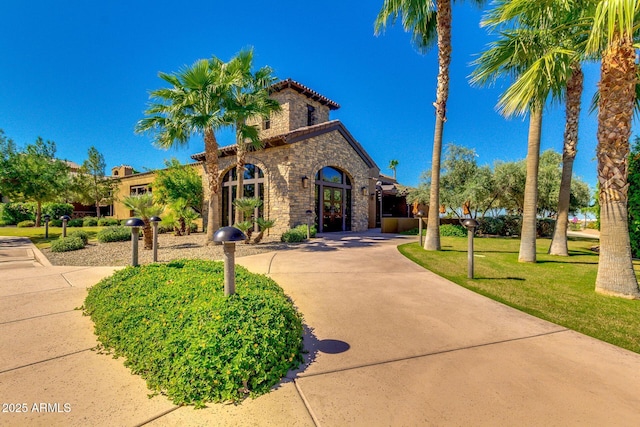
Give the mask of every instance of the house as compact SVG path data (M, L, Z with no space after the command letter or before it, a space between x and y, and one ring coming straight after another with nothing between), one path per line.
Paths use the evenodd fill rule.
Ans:
M281 104L282 109L267 119L253 122L259 129L264 149L247 152L244 179L244 197L257 197L263 201L259 215L276 222L271 233L278 234L298 225L307 223L309 217L307 212L311 210L311 218L321 232L346 231L360 231L376 227L379 205L377 197L376 183L381 178L379 168L341 121L330 119L330 112L341 107L336 102L289 78L271 86L271 96ZM219 176L221 190L214 200L215 212L212 226L216 228L233 224L235 216L234 198L237 186L236 167L236 144L219 148ZM138 194L147 190L154 177L152 172L134 174L130 167L122 166L112 171L120 181L120 195ZM203 166L204 152L191 156L203 180L205 198L202 215L206 223L209 193L206 173ZM117 201L114 206L114 215L118 218L129 218L130 212Z

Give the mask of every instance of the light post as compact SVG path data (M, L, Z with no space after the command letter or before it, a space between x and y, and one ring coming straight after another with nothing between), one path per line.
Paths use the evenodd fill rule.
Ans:
M134 217L127 220L124 225L132 228L131 229L132 255L131 262L132 267L138 266L138 248L139 232L139 228L145 226L144 221L139 218Z
M224 295L229 296L235 294L235 242L246 240L246 235L240 230L234 227L229 226L225 227L222 227L215 232L213 236L213 241L219 243L223 243L224 261Z
M153 216L149 218L153 228L153 263L157 262L158 239L158 224L161 220L161 218L157 216Z
M376 183L376 191L378 192L379 208L379 218L381 230L382 233L382 181L378 180Z
M419 232L418 230L420 246L421 248L423 244L423 236L422 238L423 232L422 234L423 226L423 222L422 218L424 217L424 212L421 210L419 210L416 215L418 218L419 224L419 228L418 226Z
M469 218L462 221L462 225L466 227L468 231L468 278L473 280L474 276L474 246L473 239L475 231L479 223L473 218Z
M64 215L59 218L62 222L62 229L63 227L62 233L62 237L66 237L66 233L67 223L71 218L67 215Z
M47 214L45 214L43 218L44 218L45 224L45 239L48 239L49 237L49 222L51 218L51 216Z
M307 240L310 240L310 227L312 212L311 210L306 210L307 222Z

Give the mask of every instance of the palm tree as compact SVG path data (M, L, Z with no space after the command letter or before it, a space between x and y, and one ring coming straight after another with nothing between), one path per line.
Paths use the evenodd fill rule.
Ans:
M230 92L225 103L225 114L226 120L234 124L236 131L236 144L237 148L236 155L237 189L236 198L244 198L244 187L243 183L247 152L251 149L262 149L262 144L257 126L246 123L251 119L257 117L267 119L273 113L282 110L279 102L269 97L269 88L277 79L273 75L273 70L267 66L261 68L254 73L251 72L253 56L253 50L242 51L228 64L235 69L242 79L230 87ZM243 215L240 210L236 210L235 222L243 222Z
M619 296L634 298L640 298L640 289L633 269L627 219L628 183L627 157L630 151L629 140L635 100L635 91L637 80L637 67L635 63L634 31L639 23L640 0L620 0L618 1L598 1L593 15L592 28L587 45L587 52L601 54L601 79L599 85L597 149L600 214L600 254L595 288L597 292Z
M159 73L159 77L172 87L159 89L151 92L150 97L152 101L145 112L147 116L136 124L136 133L152 132L155 146L165 149L176 146L186 146L193 134L203 135L205 156L204 168L208 178L209 193L207 223L207 243L212 242L216 223L216 202L220 187L218 159L218 145L215 132L222 127L228 125L224 118L223 102L228 94L231 84L237 83L241 77L237 72L229 72L229 66L214 56L211 60L201 59L175 73Z
M395 0L385 0L375 22L376 33L385 28L388 19L392 17L393 23L400 15L405 30L412 33L413 42L421 53L426 52L432 45L437 37L439 73L437 77L436 100L433 105L436 111L436 116L432 157L430 196L427 230L424 246L424 250L440 250L439 209L440 171L444 123L446 119L446 107L449 89L449 66L451 59L451 27L452 21L451 0ZM485 0L472 0L478 5L485 4Z
M550 94L554 99L561 99L564 84L567 80L567 72L576 61L576 52L564 46L557 32L551 31L557 27L559 13L553 1L537 4L537 13L526 13L527 9L523 8L530 0L500 0L497 5L483 20L483 25L493 28L510 25L507 29L501 31L500 36L475 62L477 66L472 75L472 83L485 84L501 76L509 76L515 81L499 100L498 106L502 114L506 116L519 115L529 113L529 126L526 168L526 176L519 262L536 262L538 174L542 118L543 108Z
M395 181L396 179L396 170L399 163L398 160L394 159L392 159L389 164L389 170L390 168L393 172L393 177Z
M140 217L144 223L143 229L144 243L144 250L151 250L153 247L153 234L150 219L151 217L160 215L165 208L154 203L153 194L150 192L147 193L125 197L122 202L127 208L133 211L135 215Z

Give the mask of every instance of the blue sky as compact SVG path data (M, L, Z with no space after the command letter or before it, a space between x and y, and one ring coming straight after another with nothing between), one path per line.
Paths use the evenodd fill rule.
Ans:
M398 23L383 34L374 37L373 22L383 1L340 1L303 2L290 0L229 2L215 1L126 1L90 2L78 0L55 1L0 2L0 128L20 146L33 142L39 136L57 142L58 156L81 164L93 144L105 157L108 168L126 163L141 171L162 167L164 158L176 157L185 163L191 154L204 150L201 138L193 138L188 148L165 151L152 147L149 136L134 135L133 128L147 106L149 91L163 86L157 72L174 72L198 59L214 55L226 61L243 48L253 46L255 67L270 65L281 80L290 77L342 105L331 117L341 120L387 175L389 160L398 159L398 181L408 185L417 185L421 172L430 167L434 122L434 108L437 61L435 49L427 55L419 55ZM496 160L514 161L526 157L527 119L520 118L506 120L495 112L494 105L508 82L498 82L494 88L472 88L468 83L472 60L491 40L479 26L482 10L464 2L455 3L453 13L453 53L450 94L444 140L476 149L480 164L492 164ZM579 147L574 173L594 187L595 183L596 116L583 111ZM564 107L550 107L544 119L542 149L553 148L561 152L564 123ZM599 69L594 64L586 66L584 103L589 104L597 84ZM221 146L234 143L231 131L219 135Z

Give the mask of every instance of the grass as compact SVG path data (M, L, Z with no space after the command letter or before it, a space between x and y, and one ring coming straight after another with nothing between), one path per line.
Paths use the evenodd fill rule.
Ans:
M49 237L45 239L45 227L30 227L20 228L13 226L7 226L3 227L0 227L0 236L4 236L27 237L35 244L37 248L41 249L50 247L51 241L56 240L62 235L62 227L49 227ZM88 233L90 242L97 242L96 234L105 227L93 226L95 227L67 227L67 234L75 230L82 230Z
M545 254L550 244L550 239L538 239L537 244L537 263L518 263L519 239L475 238L474 279L467 279L467 238L441 237L442 251L424 251L417 242L399 246L400 252L423 267L464 287L527 313L635 352L640 354L640 301L624 299L597 294L594 290L599 256L589 249L598 242L590 239L574 239L569 242L570 257L561 257ZM635 276L640 276L640 262L634 261Z

